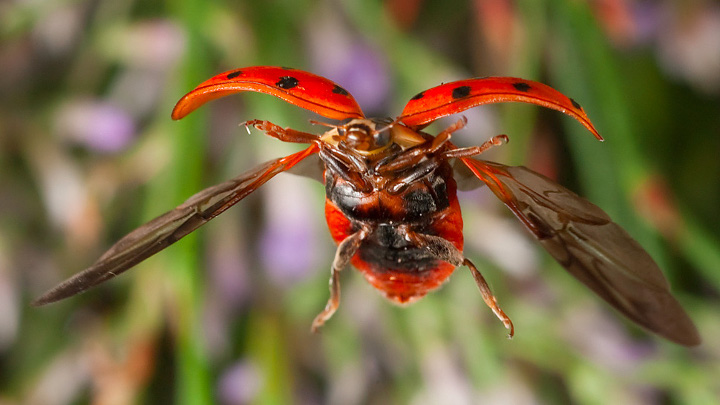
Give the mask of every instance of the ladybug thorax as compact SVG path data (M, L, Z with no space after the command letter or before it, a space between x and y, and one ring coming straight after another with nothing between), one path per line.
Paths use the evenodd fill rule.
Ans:
M361 119L354 119L342 125L335 126L320 137L322 145L320 155L326 166L326 183L333 183L342 179L348 186L361 193L380 192L398 193L402 189L396 184L400 178L406 178L409 171L414 171L417 164L426 159L423 152L416 148L421 148L434 140L432 136L414 130L389 118ZM406 159L408 153L413 153L413 159Z
M445 159L436 159L429 153L434 137L388 119L354 119L325 133L321 138L323 145L319 155L325 164L325 178L326 194L330 203L351 220L374 224L393 223L426 222L449 206L448 190L455 188L450 164Z

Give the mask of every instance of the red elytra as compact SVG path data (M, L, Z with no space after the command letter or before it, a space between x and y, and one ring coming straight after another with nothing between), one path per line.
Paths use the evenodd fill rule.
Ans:
M209 79L183 97L174 108L171 118L179 120L206 102L233 93L247 91L266 93L341 123L327 125L331 129L318 135L280 127L267 121L253 120L246 123L281 141L311 144L308 148L288 156L269 161L233 179L201 191L176 208L133 231L110 248L96 263L47 292L33 303L41 305L67 298L120 274L173 243L234 205L280 172L287 171L305 159L317 159L326 189L325 212L329 230L338 247L331 269L330 298L326 307L313 321L313 331L325 323L338 308L340 298L339 271L351 264L391 301L402 304L412 302L443 284L457 266L468 266L485 301L513 335L515 329L474 264L463 255L463 224L456 192L456 176L475 181L475 186L487 185L550 254L574 276L635 323L674 342L689 346L701 343L695 325L671 293L663 273L643 248L596 206L549 179L524 167L512 167L475 158L485 150L508 141L505 135L496 136L479 146L458 149L450 140L451 134L465 126L464 118L435 136L420 130L435 120L483 104L503 102L524 102L551 108L569 115L586 127L597 139L602 139L579 104L543 83L508 77L492 77L463 80L437 86L413 96L397 119L367 119L353 97L346 90L328 79L295 69L261 66L231 70Z
M351 118L360 118L365 117L354 98L344 89L338 85L322 77L306 72L286 68L263 66L237 69L219 74L200 84L192 91L179 100L172 113L172 118L177 121L187 115L206 102L234 93L245 91L251 91L270 94L286 101L317 113L328 118L340 120Z

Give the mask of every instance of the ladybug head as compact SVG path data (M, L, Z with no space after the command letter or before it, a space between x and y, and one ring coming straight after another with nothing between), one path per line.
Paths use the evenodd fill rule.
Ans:
M335 145L343 144L346 147L362 155L374 155L386 149L391 143L391 136L388 125L378 129L378 121L367 119L354 119L344 124L335 126L329 131L322 136L323 141Z
M374 155L384 151L393 144L398 144L403 150L422 143L427 140L418 133L404 125L390 119L366 119L354 119L342 125L335 126L322 136L323 141L335 145L341 144L358 153L365 156Z
M385 149L390 143L390 133L388 126L383 126L379 129L377 121L366 119L353 119L345 125L338 127L338 132L342 140L350 148L362 154L375 154Z

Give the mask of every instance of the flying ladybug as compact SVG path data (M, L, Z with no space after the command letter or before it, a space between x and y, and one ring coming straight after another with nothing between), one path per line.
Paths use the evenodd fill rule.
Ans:
M471 179L478 187L485 185L506 205L535 239L571 274L632 321L661 336L682 345L691 346L701 343L697 328L670 291L669 284L650 255L600 208L550 179L521 166L509 166L476 158L484 151L507 141L507 135L496 136L478 146L458 147L451 142L451 135L466 125L464 117L434 136L422 130L433 121L485 103L524 102L557 110L576 119L598 139L603 140L580 105L547 85L513 77L476 78L443 84L414 95L397 118L366 118L354 98L343 88L326 78L291 68L260 66L230 70L207 80L181 98L171 114L177 121L208 101L234 93L250 91L268 94L337 122L324 124L329 130L319 135L281 127L268 121L252 120L244 124L281 141L311 145L299 152L267 162L235 178L199 192L178 207L141 226L117 242L91 266L45 293L33 303L39 306L70 297L114 277L159 252L227 210L281 172L290 171L304 160L319 172L326 190L325 214L330 234L338 246L331 266L329 302L311 324L314 332L329 320L340 304L340 272L351 264L389 300L400 305L414 302L442 285L458 266L470 269L485 302L513 336L513 323L501 308L479 269L463 254L463 222L457 196L457 178Z

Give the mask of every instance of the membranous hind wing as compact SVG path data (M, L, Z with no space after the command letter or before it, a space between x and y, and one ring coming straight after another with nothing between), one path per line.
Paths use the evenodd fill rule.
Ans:
M514 167L464 157L463 161L472 172L490 188L517 217L553 257L575 277L631 320L653 332L677 343L688 346L698 345L701 340L695 325L671 293L669 285L658 266L647 252L623 229L611 220L607 214L595 205L553 181L524 167Z
M75 295L112 278L122 273L181 239L243 199L274 176L289 169L302 160L318 151L317 145L313 145L307 149L285 157L269 161L233 179L208 188L194 195L181 205L141 226L122 238L100 257L96 263L53 288L36 300L32 305L43 305Z

